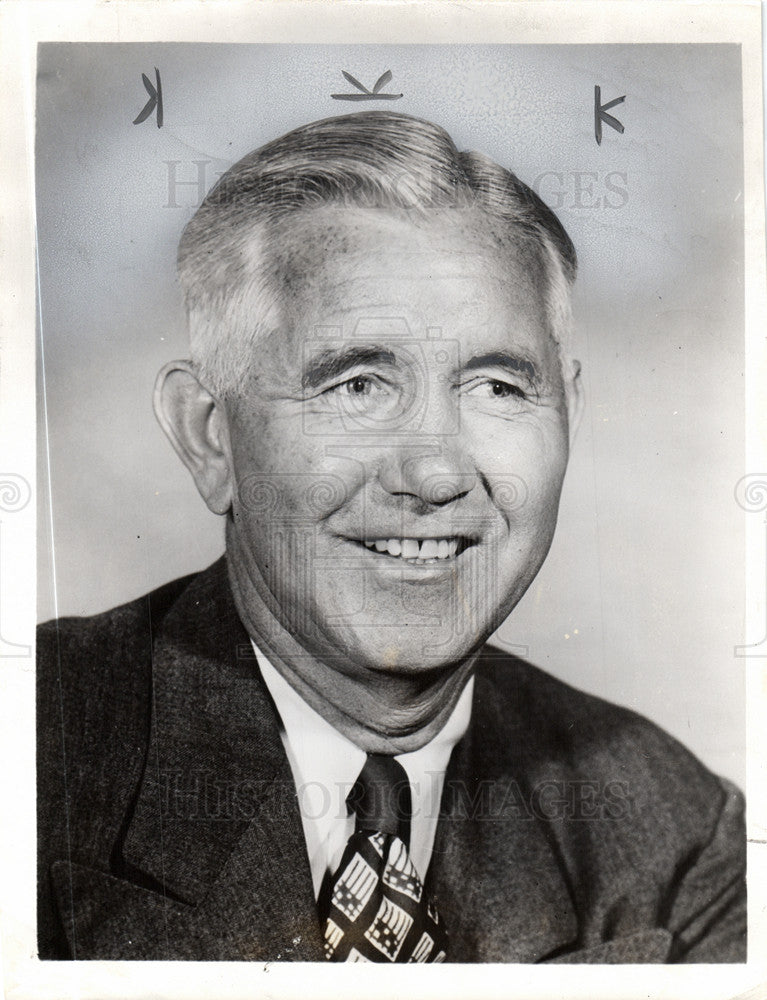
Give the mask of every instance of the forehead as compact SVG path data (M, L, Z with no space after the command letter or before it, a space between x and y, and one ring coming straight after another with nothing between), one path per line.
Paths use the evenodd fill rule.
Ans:
M354 279L375 282L394 291L395 284L414 277L412 268L417 267L419 280L431 275L434 280L464 278L477 281L484 275L512 284L541 289L543 282L542 258L539 249L527 235L477 209L451 209L429 213L424 212L364 209L337 205L327 205L286 218L273 235L272 241L279 272L288 295L302 290L313 294Z
M328 336L381 340L439 335L459 339L469 348L473 339L492 340L499 349L513 345L545 353L549 339L544 297L545 277L540 250L530 238L475 209L450 210L428 216L325 205L285 220L271 236L271 257L280 300L281 328L265 346L277 351L285 362L306 356L307 341Z

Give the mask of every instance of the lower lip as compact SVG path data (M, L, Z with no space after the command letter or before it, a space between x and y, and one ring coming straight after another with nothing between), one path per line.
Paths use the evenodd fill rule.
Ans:
M372 549L357 543L353 543L357 549L367 554L370 558L372 564L389 575L395 573L398 579L423 582L448 578L454 575L462 558L474 546L469 546L458 555L433 562L419 564Z

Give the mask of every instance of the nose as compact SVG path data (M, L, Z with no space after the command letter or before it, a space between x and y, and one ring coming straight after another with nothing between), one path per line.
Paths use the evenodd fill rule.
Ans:
M394 441L379 469L379 480L383 489L393 496L412 497L431 507L442 507L465 497L476 487L478 477L467 456L455 440L438 437Z

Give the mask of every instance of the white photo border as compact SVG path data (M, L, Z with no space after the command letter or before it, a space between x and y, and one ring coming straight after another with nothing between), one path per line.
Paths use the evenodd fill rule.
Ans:
M2 520L0 586L12 568L14 586L2 586L1 621L14 623L14 639L30 645L30 655L2 662L3 823L0 859L2 894L2 952L6 995L11 998L63 997L136 998L340 997L438 996L443 1000L462 997L607 998L633 997L762 1000L767 988L767 900L767 758L764 735L767 704L766 656L751 656L747 664L749 895L749 962L737 966L642 967L462 966L387 969L372 976L363 966L162 962L41 962L36 958L35 929L34 633L35 621L35 347L36 285L34 175L35 65L38 41L315 42L496 42L531 43L732 42L742 46L746 244L746 387L747 445L743 471L767 482L767 459L764 390L767 380L764 201L761 10L758 3L683 2L482 0L445 4L437 0L362 2L188 0L73 2L66 0L11 0L0 8L0 67L4 155L0 163L3 219L0 234L0 446L5 470L29 483L32 500ZM748 605L744 617L744 644L762 637L766 626L764 517L746 511Z

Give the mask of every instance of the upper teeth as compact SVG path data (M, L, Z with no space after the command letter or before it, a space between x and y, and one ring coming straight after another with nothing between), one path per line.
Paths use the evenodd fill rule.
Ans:
M391 556L400 557L404 559L417 559L422 560L451 558L456 555L459 543L457 538L447 539L425 539L421 540L409 538L391 538L387 539L365 540L364 545L381 553L386 552Z

